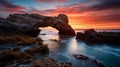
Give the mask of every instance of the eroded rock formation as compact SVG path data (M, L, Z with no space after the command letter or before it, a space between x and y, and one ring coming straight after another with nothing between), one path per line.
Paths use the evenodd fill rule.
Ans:
M42 16L43 15L33 14L10 14L12 15L8 15L10 16L6 18L8 19L5 19L1 18L0 21L0 31L5 32L7 31L7 33L10 32L23 32L31 35L31 33L34 34L38 34L40 32L39 27L46 27L50 26L57 29L58 30L60 35L68 35L72 36L70 35L75 35L75 33L71 26L68 24L68 17L66 15L62 14L60 14L56 17Z

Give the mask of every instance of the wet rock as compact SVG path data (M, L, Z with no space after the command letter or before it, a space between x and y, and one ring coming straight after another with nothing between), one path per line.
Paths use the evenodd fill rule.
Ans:
M62 63L50 58L46 57L44 58L43 58L39 60L32 60L30 63L26 64L18 64L20 63L16 64L14 64L7 66L10 67L8 66L13 67L13 65L16 66L20 67L19 66L32 67L75 67L70 63L66 62Z
M84 55L80 54L74 54L73 56L77 59L82 60L80 59L88 61L89 60L93 62L99 67L105 67L107 66L99 62L94 59L92 59Z
M39 34L42 35L46 35L44 32L43 34Z
M93 59L93 62L99 66L97 67L105 67L107 66Z
M73 67L72 63L69 62L65 62L67 63L64 63L64 67Z
M67 62L59 62L53 59L46 57L39 59L27 59L27 60L23 62L24 61L20 62L17 62L15 61L11 63L9 63L6 65L4 66L7 67L75 67L71 64L73 63Z
M48 46L46 45L45 45L38 43L38 45L36 45L31 48L26 49L25 51L21 51L19 46L15 47L17 48L9 49L5 49L4 51L0 52L0 66L4 67L7 63L15 61L15 63L25 63L29 61L30 59L34 59L34 57L33 57L35 53L37 53L48 54L49 52ZM40 37L38 40L37 38L37 41L41 41ZM8 67L9 67L9 66L8 65Z
M19 62L23 62L27 60L27 59L34 58L29 54L24 52L18 51L7 50L4 52L0 53L0 66L4 67L8 62L14 61Z
M33 45L36 41L32 38L29 36L21 34L15 34L11 35L13 34L7 34L9 35L3 34L5 35L0 35L0 44L10 43L14 43L18 45Z
M39 43L37 44L43 44L43 40L39 37L35 39L36 41L37 42Z
M73 55L76 59L80 59L84 60L89 59L88 57L80 54L75 54Z
M18 47L13 48L12 51L20 51L20 46L16 46Z
M97 32L93 29L88 29L90 30L86 30L83 34L82 32L77 32L77 33L76 39L79 39L89 43L97 43L104 44L102 43L113 44L120 44L120 32Z
M51 40L49 41L60 42L60 40L54 39L49 39Z
M35 53L39 53L48 54L49 53L49 49L47 45L36 45L38 46L33 46L33 47L25 50L25 52L30 53L28 54L34 55Z
M0 53L4 53L3 52L11 50L11 48L0 48Z

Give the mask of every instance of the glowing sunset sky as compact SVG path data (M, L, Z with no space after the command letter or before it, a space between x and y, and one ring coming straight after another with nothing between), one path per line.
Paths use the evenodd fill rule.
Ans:
M0 0L0 17L7 17L9 14L14 13L35 13L45 15L52 16L56 16L61 13L63 14L67 14L69 18L69 24L71 24L74 29L86 29L90 28L103 29L120 29L120 0Z

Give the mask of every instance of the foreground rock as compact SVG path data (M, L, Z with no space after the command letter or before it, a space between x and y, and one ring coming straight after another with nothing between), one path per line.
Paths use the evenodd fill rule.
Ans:
M15 63L6 65L6 67L73 67L73 65L71 63L67 62L62 63L50 58L46 57L44 58L43 58L39 60L34 59L30 59L29 61L22 63Z
M20 49L18 46L17 48L11 49L5 49L7 50L1 53L0 54L0 67L73 67L73 65L71 63L67 62L61 63L63 62L59 62L53 59L47 57L43 58L39 59L41 60L37 59L36 59L33 57L34 55L30 53L25 51L25 52L20 51ZM35 49L32 48L32 50L36 50L38 49L38 51L34 52L34 54L40 52L38 48L33 48ZM29 48L28 50L30 50Z
M58 30L60 35L64 35L71 36L75 35L75 32L72 28L68 23L68 17L66 15L62 14L60 14L56 17L42 16L43 15L33 14L11 14L11 16L10 14L8 18L7 16L7 19L0 18L0 34L5 34L3 33L10 34L10 33L13 34L13 32L18 34L21 33L32 36L37 36L38 33L39 35L40 29L39 31L39 27L46 27L50 26L57 29Z
M4 34L2 35L0 35L0 45L8 43L12 43L18 45L32 45L36 43L41 43L42 45L42 40L39 38L33 38L27 35L19 34L7 34L9 35Z
M67 62L62 63L50 58L46 57L42 59L41 59L37 61L38 60L33 61L29 64L26 66L36 67L34 66L43 67L73 67L73 65L71 63Z
M93 59L91 59L88 57L84 55L80 54L75 54L73 55L76 59L83 60L90 60L95 63L98 67L105 67L107 66Z
M25 50L25 52L30 54L33 55L36 53L40 53L47 54L49 53L49 47L48 49L47 45L36 45L38 46L33 46L33 47Z
M9 34L10 35L4 34L6 35L0 35L0 44L1 46L7 43L12 43L12 45L16 45L18 47L14 48L15 47L11 48L7 48L7 47L0 48L1 52L0 50L0 67L4 67L7 63L12 62L14 61L18 63L18 62L22 63L20 62L25 62L29 60L29 59L33 59L34 54L39 53L44 54L48 54L49 52L48 46L43 44L42 42L43 42L41 38L33 38L29 36L25 35L21 34L23 35L17 34L13 35ZM33 47L25 49L24 51L21 51L21 47L20 46L22 45L30 45L28 46L32 45ZM34 44L36 45L33 45Z
M3 67L9 62L13 61L20 62L24 62L29 59L32 58L33 58L32 55L29 54L24 52L18 51L13 51L10 49L9 49L4 52L0 53L0 66Z
M87 42L90 43L102 43L115 44L120 44L120 32L97 32L93 29L89 29L87 30L83 33L81 32L77 32L77 34L76 38Z
M43 44L39 45L38 45L31 48L26 49L24 52L20 50L20 47L15 47L17 48L11 49L9 48L0 53L0 66L4 67L8 62L14 61L18 63L19 62L25 62L29 60L29 59L33 59L34 57L33 58L34 54L38 53L47 54L49 53L49 50L47 46L45 45L41 45Z

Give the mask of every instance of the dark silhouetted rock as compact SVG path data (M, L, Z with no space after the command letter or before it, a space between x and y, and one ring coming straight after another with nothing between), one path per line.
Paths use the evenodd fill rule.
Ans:
M98 33L93 29L87 29L89 30L85 30L85 34L91 34Z
M107 66L99 62L94 59L93 58L93 62L99 66L97 67L105 67Z
M56 17L42 16L43 15L33 14L11 14L11 16L10 14L8 18L7 16L7 19L0 18L0 32L3 33L9 32L28 34L26 35L34 36L38 34L39 34L40 30L39 31L39 27L46 27L50 26L57 29L58 30L60 35L64 35L71 36L75 35L75 32L72 28L68 23L68 17L66 15L62 14L60 14Z
M77 32L77 34L76 38L87 42L90 43L102 43L115 44L120 44L120 32L97 32L93 29L88 29L90 30L86 30L83 34L82 32Z

